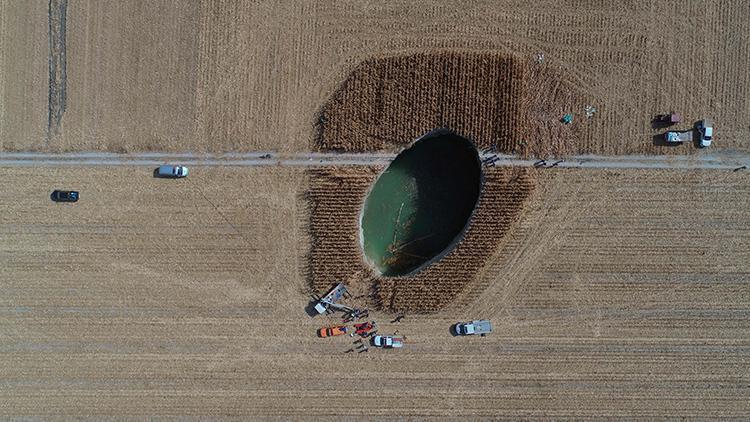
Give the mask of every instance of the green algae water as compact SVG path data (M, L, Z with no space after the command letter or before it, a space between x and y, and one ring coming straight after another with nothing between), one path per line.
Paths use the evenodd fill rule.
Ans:
M382 275L393 276L409 274L445 251L462 235L479 197L481 181L481 167L477 151L469 141L454 134L428 135L398 155L376 182L365 201L360 223L362 244L366 258Z

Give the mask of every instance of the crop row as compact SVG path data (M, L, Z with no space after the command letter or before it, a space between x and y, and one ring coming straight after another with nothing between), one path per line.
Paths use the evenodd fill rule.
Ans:
M354 69L341 87L324 107L320 116L320 133L316 147L320 150L332 150L358 152L401 148L436 128L447 128L473 141L480 149L495 145L502 152L515 152L519 141L520 110L519 105L526 66L514 56L501 54L439 53L392 57L367 60Z
M461 242L441 259L412 277L379 277L363 261L358 241L358 216L365 193L377 174L375 169L325 168L311 171L309 196L311 208L310 223L312 246L309 258L311 288L318 292L325 291L336 282L343 281L359 291L371 292L372 305L386 310L425 313L437 311L454 299L474 278L498 246L499 241L518 217L525 201L534 187L534 182L528 169L495 168L486 170L483 188L479 202Z

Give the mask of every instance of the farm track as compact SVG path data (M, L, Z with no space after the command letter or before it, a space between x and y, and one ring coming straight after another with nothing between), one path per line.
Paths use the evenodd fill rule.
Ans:
M279 153L270 151L265 152L206 154L154 152L148 153L124 154L100 153L96 152L59 154L39 153L0 153L0 167L39 167L112 166L156 166L169 162L177 162L190 166L239 166L252 167L275 166L309 167L386 165L395 158L395 154L383 153ZM750 167L750 155L741 153L709 153L699 156L644 156L640 155L626 156L607 156L585 155L568 157L564 160L549 159L540 167L553 166L563 168L636 169L738 169L744 166ZM479 156L484 160L496 157L495 166L510 166L531 167L542 164L537 160L529 160L506 154L483 153Z
M48 112L48 138L50 139L59 133L62 122L62 118L66 108L67 72L66 31L67 0L49 0L49 89Z

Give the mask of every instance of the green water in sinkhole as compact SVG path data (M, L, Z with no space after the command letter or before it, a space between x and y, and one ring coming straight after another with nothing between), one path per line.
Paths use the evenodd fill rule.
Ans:
M442 255L450 249L462 235L479 197L481 182L481 167L477 150L470 141L451 133L426 136L397 156L375 183L365 201L360 223L362 245L366 258L382 275L389 276L405 275L419 269L434 258Z

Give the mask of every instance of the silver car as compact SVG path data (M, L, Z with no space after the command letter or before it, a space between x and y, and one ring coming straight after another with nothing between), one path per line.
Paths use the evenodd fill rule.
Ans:
M158 168L158 175L161 177L179 178L186 177L189 171L187 167L183 166L163 165Z

